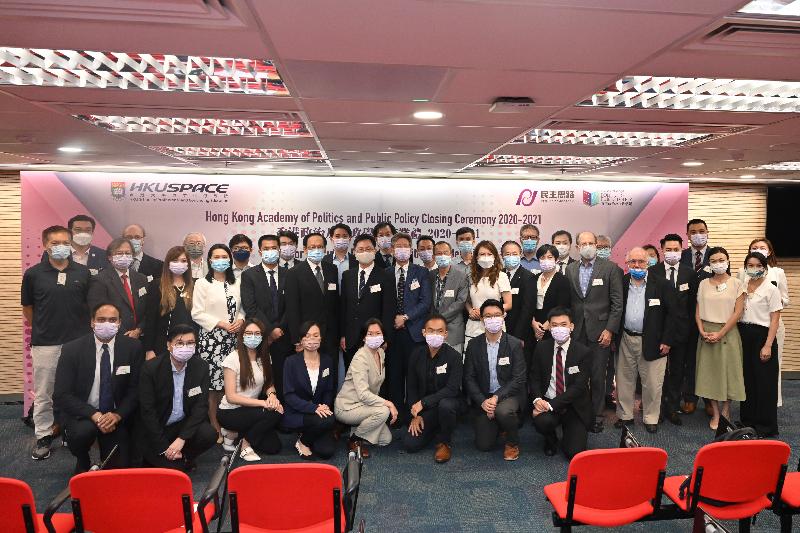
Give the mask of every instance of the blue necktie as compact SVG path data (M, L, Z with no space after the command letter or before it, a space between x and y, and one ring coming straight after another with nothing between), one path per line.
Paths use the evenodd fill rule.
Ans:
M365 270L361 270L360 275L359 289L358 292L359 300L362 296L364 287L365 287Z
M114 407L114 403L112 383L112 374L109 347L105 342L102 346L102 352L100 364L100 378L99 395L98 410L102 413L106 413L112 411Z
M278 317L278 296L276 283L275 278L275 273L274 269L269 271L270 277L270 288L272 300L273 314L273 318Z

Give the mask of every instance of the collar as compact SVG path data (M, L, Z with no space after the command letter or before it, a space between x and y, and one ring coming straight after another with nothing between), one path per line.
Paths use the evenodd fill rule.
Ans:
M123 272L121 272L115 268L114 269L117 274L121 279L123 275L126 275L130 280L130 274L129 269L127 269Z
M363 265L359 264L359 272L363 271L364 273L365 271L365 275L368 279L375 265L374 261L367 267L363 267Z
M110 350L113 351L115 340L116 337L114 337L108 341L102 341L95 336L94 335L94 339L96 347L96 351L98 352L100 351L103 344L107 344L108 345Z
M144 254L142 250L140 250L138 254L134 254L133 257L135 260L139 260L141 262L142 259Z
M557 350L560 346L565 356L569 348L571 341L571 335L570 337L564 344L560 345L556 342L554 340L554 350L553 355L557 354Z
M188 365L188 361L186 362L181 370L178 370L175 366L174 361L173 361L170 356L170 361L171 369L173 374L184 374Z
M692 246L691 249L691 253L693 259L699 251L701 257L705 257L706 251L708 250L708 246L707 243L704 247L699 250L698 250Z
M312 273L315 273L318 266L321 270L321 262L319 263L315 263L309 259L306 259L306 263L308 264L311 269Z
M399 273L399 270L402 268L406 274L408 273L411 263L409 262L402 266L395 263L395 273Z
M593 267L597 258L596 257L586 263L585 263L583 259L580 260L580 265L582 268L586 268Z
M261 264L266 274L269 275L270 270L274 270L275 273L278 274L279 268L279 264L275 264L275 265L270 267L262 261L262 263Z
M487 346L490 345L499 345L503 338L503 332L501 331L500 335L497 340L498 341L490 341L488 335L485 336Z
M508 270L507 273L509 280L514 277L515 274L520 267L518 266L512 270Z

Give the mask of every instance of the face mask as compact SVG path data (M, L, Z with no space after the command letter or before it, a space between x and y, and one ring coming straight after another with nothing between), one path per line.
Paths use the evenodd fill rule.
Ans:
M537 244L538 241L535 239L522 239L522 248L524 252L531 252L535 251Z
M495 265L495 261L493 256L482 256L478 258L478 265L485 269L488 269Z
M483 319L485 330L490 333L495 334L501 331L504 323L504 317L488 317Z
M384 341L382 334L375 336L367 336L365 339L365 344L368 348L372 349L376 349L383 345Z
M176 261L171 261L169 264L169 268L172 273L177 275L181 275L185 273L188 269L188 263Z
M362 265L368 265L374 260L375 256L375 252L360 252L355 254L357 261Z
M114 337L117 333L119 329L119 323L105 322L95 322L93 329L96 337L101 340L109 340Z
M138 255L140 253L142 246L142 240L138 239L129 239L130 242L133 248L134 255Z
M677 265L680 261L681 256L681 252L677 251L668 251L664 252L664 261L671 266Z
M508 255L503 257L503 262L506 269L511 270L516 269L519 265L521 260L520 256L512 255Z
M270 249L268 250L263 250L261 256L262 254L262 260L264 263L272 265L277 263L279 259L279 251L274 249Z
M223 272L227 270L230 266L230 259L214 259L210 261L211 267L214 271L219 272Z
M295 258L296 249L296 245L280 245L280 257L287 261L291 260Z
M555 246L559 253L559 257L562 258L566 257L569 253L570 245L564 244L557 244Z
M596 256L601 259L608 260L610 257L611 253L611 249L609 248L598 248L596 251Z
M699 234L694 234L690 236L690 240L693 246L700 248L707 244L708 236L706 233L697 233Z
M429 263L433 258L433 250L422 250L418 252L420 259L425 263Z
M391 236L378 236L376 239L378 246L382 249L387 249L391 247Z
M128 255L119 254L121 255L112 255L111 262L114 267L119 270L127 270L133 261L133 256Z
M411 248L395 248L394 255L398 261L403 262L408 261L411 255Z
M450 266L452 258L448 255L437 255L435 258L436 263L439 268L444 268Z
M307 256L310 261L317 264L321 262L325 254L325 250L319 248L307 250Z
M727 261L719 263L715 263L710 265L712 270L715 274L722 274L727 272L729 264Z
M474 249L474 245L472 241L459 241L458 246L459 250L462 255L472 253Z
M635 268L631 268L629 271L632 278L636 280L641 280L645 278L646 274L647 271L645 269Z
M243 335L243 343L247 348L254 349L260 345L262 341L262 336L259 334L248 335Z
M765 272L765 270L759 267L748 267L746 270L747 275L752 278L757 279L763 276Z
M752 253L757 253L761 254L765 258L769 257L770 254L768 249L764 248L754 248L749 251Z
M61 244L52 246L49 250L49 255L52 259L57 260L63 260L69 258L71 254L71 247L68 245Z
M311 352L316 352L319 348L322 342L318 339L305 339L302 343L304 350Z
M597 250L595 245L585 245L580 248L580 254L583 259L590 260L594 259L597 255Z
M571 332L568 327L560 326L555 326L550 329L551 334L554 340L559 344L564 344L570 338Z
M177 346L173 347L171 354L174 359L180 362L187 362L194 355L195 349L195 344L190 344L182 346Z
M204 249L203 245L199 244L190 244L185 246L186 251L190 256L194 258L200 257L204 254Z
M444 336L439 334L426 334L425 337L427 345L431 348L435 349L441 347L444 342Z
M349 246L349 239L340 238L338 239L334 239L334 246L335 250L347 250Z
M251 254L250 251L246 250L237 250L232 253L234 259L239 262L244 262L249 260Z
M653 257L649 257L648 260L648 267L651 267L657 264L658 261L657 258Z
M549 272L554 270L556 265L556 261L553 259L541 259L540 262L540 269L544 272Z
M86 246L90 244L92 240L93 235L90 233L75 233L72 238L72 242L80 246Z

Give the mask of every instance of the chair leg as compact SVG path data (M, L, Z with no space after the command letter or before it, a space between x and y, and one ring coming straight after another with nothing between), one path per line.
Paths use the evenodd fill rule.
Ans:
M562 525L560 528L560 532L563 533L571 533L572 531L572 526L570 525Z
M740 519L739 522L739 533L750 533L751 529L751 517L747 517L749 518Z
M782 514L784 515L780 515L781 533L791 533L792 529L792 516L787 514Z
M692 533L705 533L705 529L704 512L698 508L695 510L693 524Z

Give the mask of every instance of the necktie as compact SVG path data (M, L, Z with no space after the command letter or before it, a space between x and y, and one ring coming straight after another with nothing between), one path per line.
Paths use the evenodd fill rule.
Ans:
M443 279L437 276L437 291L436 302L435 306L437 310L441 307L441 304L444 292L444 288L446 284L447 276Z
M270 279L269 282L269 286L271 294L272 304L272 308L273 318L278 316L278 298L277 289L274 270L269 270Z
M565 263L563 261L559 261L559 272L563 274L564 272Z
M695 258L694 267L695 271L696 271L700 270L702 263L702 257L700 251L696 251L695 254Z
M316 268L316 279L321 291L324 293L324 281L320 266L318 265Z
M393 259L391 255L384 255L384 259L387 266L392 266L393 263L392 260Z
M105 342L102 346L102 351L100 365L100 376L99 395L98 410L102 413L106 413L112 411L114 407L113 391L112 386L112 376L109 347Z
M359 300L362 296L364 287L366 283L365 270L362 269L360 272L360 278L358 292Z
M128 300L130 306L132 311L134 321L134 325L138 324L138 320L136 314L136 310L130 285L128 281L128 274L122 274L121 277L122 281Z
M562 356L562 348L560 345L557 349L556 358L556 369L555 388L556 396L557 396L563 393L565 388L564 377L563 361Z
M675 286L675 267L670 267L669 281Z
M401 315L405 314L404 309L404 299L405 279L404 268L400 266L400 272L397 285L397 314Z
M288 269L289 268L289 264L288 262L284 262L283 267Z
M138 271L140 264L140 260L135 258L132 263L131 267L133 270L138 272Z

